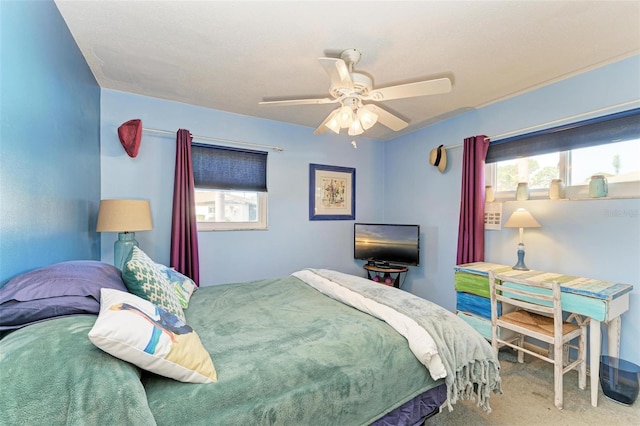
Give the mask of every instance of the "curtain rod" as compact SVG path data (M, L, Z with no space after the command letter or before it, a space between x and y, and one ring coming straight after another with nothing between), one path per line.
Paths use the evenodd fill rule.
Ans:
M578 114L572 116L550 121L543 123L511 131L488 137L484 140L494 140L503 138L507 136L524 133L541 127L545 127L550 125L572 120L583 117L587 115L604 112L611 109L627 106L640 103L640 100L635 100L626 102ZM446 149L451 149L461 147L464 145L462 143L443 147Z
M274 150L275 151L281 151L285 150L281 147L277 146L266 145L247 142L226 139L195 135L191 134L192 138L197 139L213 141L234 144L250 146L257 147ZM145 131L158 133L165 134L174 135L177 133L171 131L163 130L148 128L143 127L142 130Z

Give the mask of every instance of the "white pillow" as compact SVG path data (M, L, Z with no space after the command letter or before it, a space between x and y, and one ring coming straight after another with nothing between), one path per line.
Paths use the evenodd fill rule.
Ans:
M100 312L96 321L88 336L97 347L110 354L148 371L184 382L201 383L217 382L216 372L209 354L203 346L196 332L175 315L135 295L117 290L102 288L101 293L101 301Z

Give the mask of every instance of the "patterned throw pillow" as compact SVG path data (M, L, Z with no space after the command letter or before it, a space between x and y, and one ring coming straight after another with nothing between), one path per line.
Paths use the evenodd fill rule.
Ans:
M193 280L170 267L160 264L156 264L159 268L166 276L170 282L172 287L174 290L183 309L187 309L191 296L198 288Z
M148 371L183 382L200 383L211 383L217 381L217 374L210 356L203 346L197 333L188 325L174 315L159 307L130 293L105 288L101 290L101 303L99 315L88 335L92 343L105 352Z
M175 315L184 322L185 320L184 313L177 296L165 274L163 274L154 262L140 249L134 246L125 263L122 270L122 277L126 286L130 292L150 302L159 306Z

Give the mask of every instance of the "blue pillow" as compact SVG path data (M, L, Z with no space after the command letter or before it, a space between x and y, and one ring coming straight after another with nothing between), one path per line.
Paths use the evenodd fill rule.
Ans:
M89 260L63 262L24 273L13 278L0 289L0 330L10 330L20 328L30 324L61 316L79 314L98 314L100 309L100 288L107 288L128 291L122 280L120 270L114 266L102 262Z
M155 263L158 267L166 276L170 282L171 286L175 292L183 309L187 309L192 295L198 288L194 281L190 278L182 274L174 269L161 264Z

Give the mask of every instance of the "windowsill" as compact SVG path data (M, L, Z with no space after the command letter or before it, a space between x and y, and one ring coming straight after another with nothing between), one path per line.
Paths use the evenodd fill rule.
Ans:
M223 227L213 225L199 222L197 225L197 232L204 232L239 231L263 231L268 230L267 226L261 227L256 225L248 226L231 226L227 225Z
M606 197L591 198L589 197L580 197L566 198L554 200L550 199L546 197L532 197L527 200L517 200L510 198L501 199L497 198L493 203L520 203L530 201L543 201L543 200L555 202L570 201L593 201L608 200L631 199L636 199L640 198L640 196L608 196Z
M566 188L566 193L565 198L557 200L550 200L546 189L534 189L530 191L529 200L522 200L526 201L546 200L551 201L573 201L596 200L634 199L640 198L640 184L638 181L632 182L617 183L609 185L609 194L605 197L593 198L589 196L589 185L580 185L570 186ZM495 194L495 202L523 202L516 200L516 191L502 191Z

